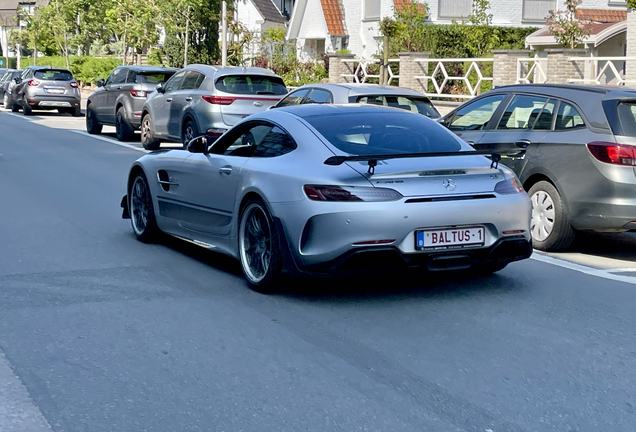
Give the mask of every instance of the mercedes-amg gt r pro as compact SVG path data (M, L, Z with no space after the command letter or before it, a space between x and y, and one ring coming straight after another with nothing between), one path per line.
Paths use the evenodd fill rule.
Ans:
M302 273L327 276L414 268L432 272L471 270L491 273L514 261L528 258L532 252L530 231L531 203L513 172L497 162L504 156L517 157L525 151L515 146L486 158L486 151L477 151L435 121L411 112L384 107L351 105L307 105L272 110L249 116L210 145L204 136L191 141L187 149L158 151L143 156L133 164L129 174L127 194L122 200L123 216L131 218L132 228L139 241L152 241L161 231L237 258L251 287L261 292L273 290L280 275Z

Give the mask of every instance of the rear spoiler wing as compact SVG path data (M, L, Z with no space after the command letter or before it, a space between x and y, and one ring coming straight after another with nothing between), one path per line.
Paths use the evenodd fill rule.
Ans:
M488 149L469 151L443 152L417 153L389 154L375 155L343 156L332 156L325 160L324 164L333 166L337 166L347 162L368 162L369 167L368 172L370 175L374 175L374 170L380 160L398 159L407 158L440 157L455 156L472 156L479 155L490 156L491 160L491 168L497 168L499 162L503 156L514 158L519 158L525 155L527 143L516 143L509 146L498 146L501 148L486 150Z

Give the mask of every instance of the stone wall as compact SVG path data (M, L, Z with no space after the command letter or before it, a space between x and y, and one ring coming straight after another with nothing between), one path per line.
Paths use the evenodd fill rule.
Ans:
M492 52L494 56L493 65L493 88L517 83L517 59L522 58L528 58L530 54L530 50L496 50Z
M587 51L583 49L565 49L560 48L556 49L546 49L547 57L547 69L546 74L548 83L562 84L567 83L572 79L583 79L586 77L585 70L585 61L570 61L567 57L580 57L585 56Z
M356 81L351 77L344 77L341 75L352 75L355 71L353 62L343 62L342 59L354 59L354 54L334 54L329 56L329 83L351 83Z
M431 54L427 52L403 52L398 54L400 62L399 65L400 69L399 78L399 86L422 92L426 92L426 80L417 79L416 77L421 76L428 75L428 63L424 62L416 62L415 59L428 58Z

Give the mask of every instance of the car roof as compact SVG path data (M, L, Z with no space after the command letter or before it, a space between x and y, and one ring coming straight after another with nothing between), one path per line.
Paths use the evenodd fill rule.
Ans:
M426 96L419 92L411 89L395 86L389 86L366 83L317 83L315 84L307 84L299 87L299 89L307 87L324 89L334 91L343 90L347 90L351 96L386 94L407 95L426 97Z
M164 72L168 71L175 72L178 70L176 68L160 66L146 65L129 65L123 67L139 72Z
M280 111L287 112L301 118L311 117L319 115L324 116L336 116L344 114L353 114L386 113L390 111L399 115L420 115L406 110L369 104L306 104L304 105L294 105L278 108L273 112Z
M269 69L257 67L249 67L221 66L197 64L192 64L185 67L184 69L191 70L196 70L207 75L219 76L232 75L264 75L274 77L280 77Z

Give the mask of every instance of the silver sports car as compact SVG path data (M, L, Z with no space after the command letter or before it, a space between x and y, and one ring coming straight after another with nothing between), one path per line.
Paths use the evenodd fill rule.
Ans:
M139 158L129 172L127 194L122 201L123 216L131 218L133 231L139 240L152 241L161 231L237 258L251 287L261 292L273 289L280 275L303 273L330 276L359 272L416 269L431 271L476 270L482 272L496 272L512 261L528 258L532 252L530 230L531 204L514 173L497 163L503 154L514 157L525 150L513 147L487 158L442 126L424 116L396 109L367 105L307 105L272 110L253 115L236 125L210 146L203 136L190 142L187 149L158 151Z

